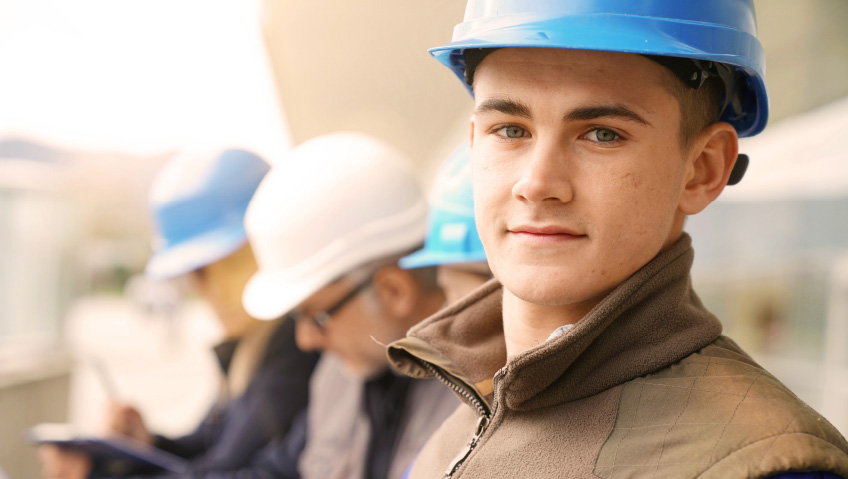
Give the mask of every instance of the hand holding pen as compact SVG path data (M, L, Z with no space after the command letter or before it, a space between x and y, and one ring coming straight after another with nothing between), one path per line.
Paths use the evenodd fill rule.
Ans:
M131 405L121 401L118 397L118 390L104 363L100 360L94 360L92 364L94 370L109 398L109 404L106 421L106 434L127 436L147 444L153 444L153 437L146 427L141 413Z

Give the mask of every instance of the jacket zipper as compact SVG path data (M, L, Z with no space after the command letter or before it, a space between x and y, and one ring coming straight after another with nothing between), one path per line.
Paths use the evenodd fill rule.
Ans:
M474 449L488 426L492 415L479 399L469 392L446 378L437 368L428 362L419 360L420 364L437 378L451 389L459 394L469 402L477 411L480 414L474 434L467 444L457 456L450 464L444 474L444 479L451 479L456 472Z
M475 408L480 415L488 418L490 414L488 410L478 398L463 388L455 384L449 380L434 366L428 362L419 359L419 363L432 374L451 389L460 395Z
M468 443L454 460L450 464L444 473L444 479L451 479L455 473L474 449L485 431L489 423L489 416L481 416L478 420L476 429L474 434Z

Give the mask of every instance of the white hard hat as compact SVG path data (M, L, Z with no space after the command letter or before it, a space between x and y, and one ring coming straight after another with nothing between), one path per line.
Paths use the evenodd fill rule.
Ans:
M421 244L425 238L427 206L416 179L403 155L379 140L358 133L342 132L317 137L295 148L285 160L276 164L262 182L248 207L245 223L249 241L254 251L259 269L246 285L243 300L246 311L255 318L270 319L280 317L326 285L363 264L412 249Z

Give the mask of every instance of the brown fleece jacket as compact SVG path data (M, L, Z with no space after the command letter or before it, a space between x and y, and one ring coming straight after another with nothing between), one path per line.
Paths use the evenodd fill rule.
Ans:
M468 478L523 477L680 478L758 478L785 471L806 470L831 471L848 478L848 444L837 430L755 362L721 332L720 322L704 308L690 286L689 273L694 255L688 235L684 236L614 290L571 330L506 361L501 312L502 287L495 280L410 330L408 337L389 345L389 358L398 370L413 377L439 377L466 402L443 424L421 452L410 475L411 479L431 479L444 476Z

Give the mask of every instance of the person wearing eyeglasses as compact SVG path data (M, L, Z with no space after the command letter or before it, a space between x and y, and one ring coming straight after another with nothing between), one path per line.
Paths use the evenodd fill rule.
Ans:
M245 223L250 243L256 253L259 269L246 286L243 300L247 311L254 317L270 319L286 314L296 323L296 344L305 351L324 351L310 384L310 396L305 429L306 444L299 461L299 474L303 479L350 478L382 479L399 477L435 429L459 404L454 394L435 381L413 381L390 370L384 345L404 336L409 328L439 310L445 301L433 267L404 270L397 265L400 258L421 247L425 237L427 204L404 156L383 142L361 134L340 132L315 138L294 149L286 160L273 167L249 205Z

